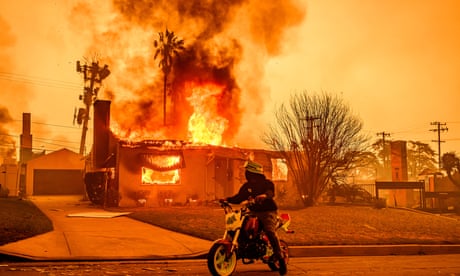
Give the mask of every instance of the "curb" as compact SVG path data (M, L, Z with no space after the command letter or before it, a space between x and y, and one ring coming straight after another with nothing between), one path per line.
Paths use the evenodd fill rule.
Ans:
M452 254L460 254L460 244L450 245L435 245L437 244L429 245L410 244L406 245L358 245L322 246L289 246L289 253L291 257L321 257L344 256L375 256L398 255L429 255Z
M406 245L349 245L327 246L289 246L289 256L293 258L300 257L333 257L356 256L377 256L400 255L431 255L454 254L460 254L460 244L450 245L427 245L410 244ZM48 258L0 251L0 262L55 261L92 261L149 260L155 260L206 259L207 255L207 251L183 255L170 255L166 256L156 255L152 255L136 257L116 256L109 257L87 256L79 256L67 258Z
M4 252L5 251L0 251L0 263L5 262L35 262L52 261L57 262L80 261L119 261L142 260L174 260L201 259L205 259L207 255L207 251L189 254L179 255L152 255L131 257L123 256L112 256L108 257L92 256L79 256L63 258L64 257L48 257L32 256L24 254Z

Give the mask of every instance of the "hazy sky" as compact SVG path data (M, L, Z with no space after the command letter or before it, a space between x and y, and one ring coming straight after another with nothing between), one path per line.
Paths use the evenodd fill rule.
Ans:
M257 71L264 91L262 99L265 103L263 113L251 113L251 109L246 107L242 120L243 124L237 138L241 140L254 128L254 121L260 122L259 133L251 135L251 141L263 131L263 126L272 119L273 108L288 99L290 94L303 91L339 93L362 120L365 132L377 140L377 132L391 133L390 140L415 140L430 144L437 152L437 134L428 130L435 128L429 124L435 121L445 123L449 131L441 133L442 151L460 151L460 1L454 0L302 0L299 5L303 10L302 21L286 29L285 36L280 38L279 49L267 49L267 54L257 57L260 66L251 68L252 72ZM110 1L100 1L88 11L88 17L83 12L76 18L75 7L81 2L89 4L93 1L22 0L14 1L0 0L0 55L2 62L0 66L0 107L6 107L12 119L2 126L10 137L17 140L21 131L22 112L32 112L34 147L52 150L65 147L78 152L81 128L72 125L74 109L81 106L78 96L82 90L82 76L75 71L75 62L87 56L89 46L94 47L95 41L102 46L99 54L103 60L110 45L103 45L105 40L95 38L112 18ZM114 73L107 79L107 89L114 89L116 75L116 66L111 65ZM250 89L249 80L242 80L241 90ZM140 40L150 43L154 38L153 34ZM242 62L239 76L244 76L243 68L248 62ZM190 35L176 32L187 41ZM278 16L275 12L269 20L273 20ZM134 36L137 30L129 30ZM152 62L152 70L158 70Z

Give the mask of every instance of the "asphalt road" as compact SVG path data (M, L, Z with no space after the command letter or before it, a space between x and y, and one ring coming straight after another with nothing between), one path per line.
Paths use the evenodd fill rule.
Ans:
M332 275L336 276L355 275L366 275L379 276L388 275L415 276L446 275L451 276L460 275L460 255L454 254L444 255L390 256L365 256L343 257L325 257L291 258L288 267L288 275ZM5 263L0 263L0 275L32 275L89 275L93 276L106 275L209 275L205 260L199 259L197 260L175 260L153 261L75 262ZM271 272L267 266L259 262L245 266L239 261L234 276L279 275L275 272Z

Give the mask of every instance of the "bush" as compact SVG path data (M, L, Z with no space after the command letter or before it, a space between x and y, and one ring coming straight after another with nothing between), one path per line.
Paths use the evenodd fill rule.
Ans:
M386 199L384 198L378 198L376 199L375 200L374 206L377 210L378 209L386 208L387 206Z
M345 198L346 202L353 203L371 203L373 197L369 192L362 188L357 185L343 184L333 184L326 192L327 196L329 196L329 202L334 203L337 197L341 197Z
M9 194L9 189L5 187L5 188L0 185L0 198L7 198Z

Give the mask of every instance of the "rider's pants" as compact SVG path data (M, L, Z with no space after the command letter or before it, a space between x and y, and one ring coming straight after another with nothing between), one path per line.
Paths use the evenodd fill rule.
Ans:
M282 258L281 250L280 246L279 239L276 233L276 229L278 218L278 216L277 211L265 211L263 212L254 212L254 213L262 223L265 233L267 236L273 249L275 258Z

